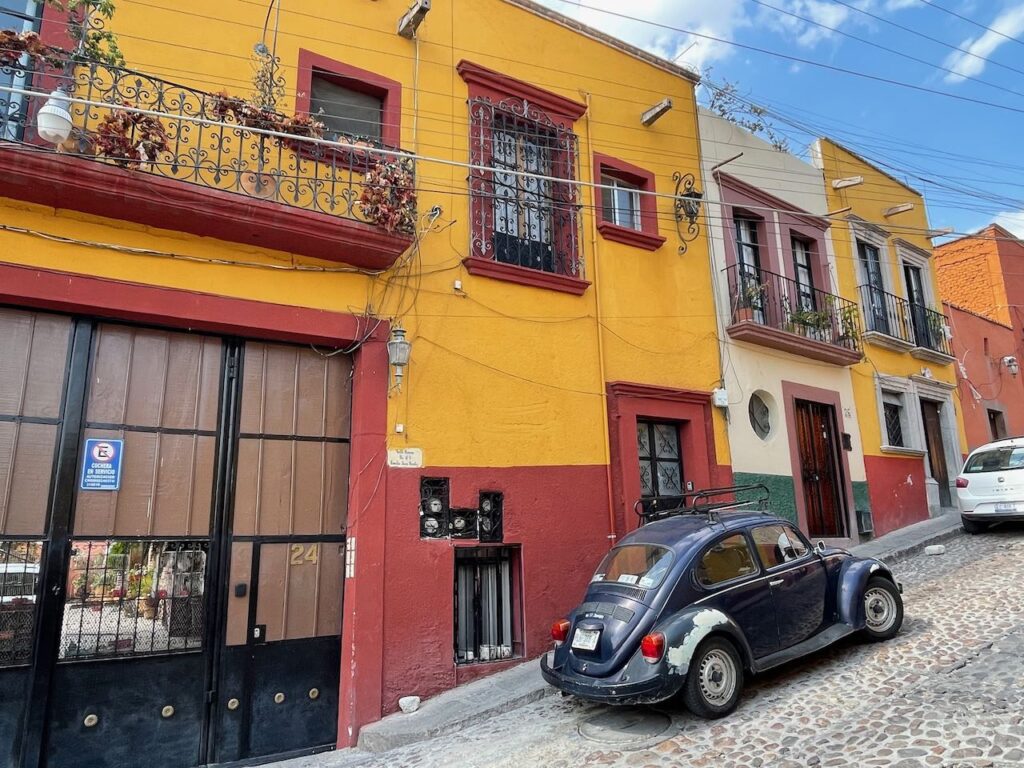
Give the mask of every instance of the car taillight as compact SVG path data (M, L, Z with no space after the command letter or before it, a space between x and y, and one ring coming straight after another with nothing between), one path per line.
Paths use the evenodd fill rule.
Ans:
M967 488L969 483L968 479L964 477L956 477L956 488Z
M651 663L656 663L661 660L665 646L665 637L661 632L656 632L644 636L640 646L642 655L646 662Z
M555 643L559 646L565 642L568 637L569 630L571 625L569 621L565 619L557 620L552 626L551 631L551 636Z

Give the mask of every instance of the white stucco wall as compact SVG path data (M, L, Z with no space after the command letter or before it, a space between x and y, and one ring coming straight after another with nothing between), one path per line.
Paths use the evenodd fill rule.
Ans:
M720 203L724 197L712 170L718 164L742 152L743 156L722 167L721 171L786 202L794 208L820 217L828 212L822 171L793 155L777 151L769 144L727 121L701 109L699 116L706 208L722 352L723 382L729 393L728 429L734 472L793 475L785 413L782 386L783 380L837 392L841 403L841 430L851 434L852 450L847 452L852 481L865 481L864 462L851 380L853 370L758 345L731 340L724 330L730 321L730 305L726 275L726 251L725 226L729 226ZM752 428L748 414L749 396L757 391L767 393L770 403L772 428L767 440L761 440ZM825 247L828 264L828 284L819 288L837 294L835 254L830 235L826 232ZM774 226L777 253L790 254L790 246L781 242L782 227ZM780 268L785 277L794 278L791 259L782 259ZM767 219L776 215L769 211L757 211Z

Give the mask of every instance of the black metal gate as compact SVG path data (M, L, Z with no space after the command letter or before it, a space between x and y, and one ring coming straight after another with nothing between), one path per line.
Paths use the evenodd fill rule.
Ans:
M178 768L317 749L336 742L349 425L349 358L325 356L305 348L149 329L0 307L0 568L0 764L36 768L131 766Z

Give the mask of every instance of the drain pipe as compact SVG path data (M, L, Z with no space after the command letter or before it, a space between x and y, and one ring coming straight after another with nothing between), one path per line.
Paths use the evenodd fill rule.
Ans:
M590 274L594 288L598 361L600 376L600 393L603 415L602 421L608 514L608 536L609 548L615 545L616 537L615 510L612 475L609 423L610 414L606 382L606 372L602 325L601 283L598 274L598 263L597 246L598 242L597 207L595 206L591 213L590 229L591 245L591 256ZM593 155L592 132L591 93L580 90L586 105L586 125L587 157L592 160ZM596 184L600 183L600 178L591 180ZM588 167L593 168L592 161Z

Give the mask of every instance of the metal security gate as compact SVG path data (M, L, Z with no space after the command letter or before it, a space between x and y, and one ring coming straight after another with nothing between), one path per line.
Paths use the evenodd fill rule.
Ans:
M0 308L0 622L0 763L30 767L138 766L176 768L310 749L334 743L336 732L350 403L350 359L304 348L149 329Z

